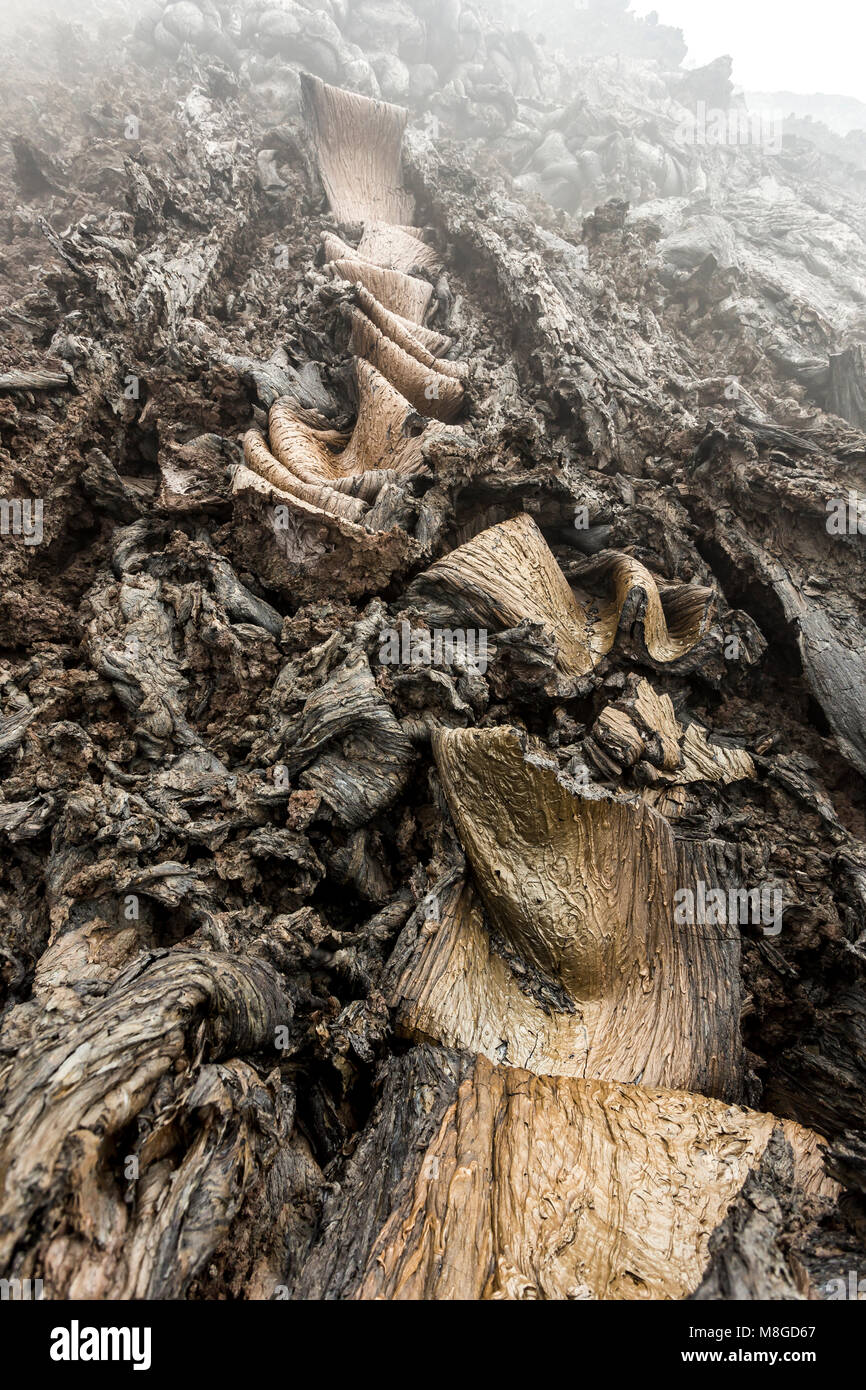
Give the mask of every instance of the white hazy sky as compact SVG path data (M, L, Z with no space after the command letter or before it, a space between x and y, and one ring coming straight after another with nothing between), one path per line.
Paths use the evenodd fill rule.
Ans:
M734 60L733 79L738 86L753 90L788 90L800 93L831 93L857 97L866 102L866 0L633 0L630 9L639 16L656 10L660 21L681 28L689 48L688 66L699 65L728 52Z

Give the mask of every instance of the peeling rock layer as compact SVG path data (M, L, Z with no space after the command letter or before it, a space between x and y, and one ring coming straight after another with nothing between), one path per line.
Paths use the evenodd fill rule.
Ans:
M50 1298L499 1297L811 1297L851 1262L862 1228L865 1067L862 555L856 526L833 532L826 505L862 486L861 208L848 155L804 141L772 153L684 149L671 130L698 101L730 99L725 70L683 71L671 32L589 6L584 41L622 54L551 62L526 35L475 23L470 8L412 3L229 8L185 2L143 8L132 36L76 30L0 60L2 95L20 130L2 150L0 441L0 1253L4 1278L44 1278ZM752 910L759 886L779 896L774 917ZM732 905L722 919L704 911L708 893Z
M327 1236L313 1255L294 1292L299 1298L404 1299L658 1299L683 1297L695 1287L706 1262L709 1237L778 1129L793 1151L796 1186L816 1194L831 1191L812 1136L787 1123L681 1092L533 1075L452 1052L423 1049L395 1062L365 1144L350 1167L349 1189L336 1204Z

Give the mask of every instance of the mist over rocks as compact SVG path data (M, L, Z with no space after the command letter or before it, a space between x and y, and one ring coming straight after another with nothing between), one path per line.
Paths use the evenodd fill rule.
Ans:
M866 224L860 135L751 103L732 89L729 57L690 70L681 34L608 0L491 9L454 0L87 2L70 17L39 6L5 19L0 95L10 118L0 154L0 1162L0 1276L59 1299L548 1298L820 1298L848 1277L864 1245L866 633L861 499L866 499Z

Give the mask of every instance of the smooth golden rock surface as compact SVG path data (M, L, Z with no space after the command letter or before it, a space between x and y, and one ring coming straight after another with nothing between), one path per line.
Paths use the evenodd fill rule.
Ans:
M790 1122L681 1091L569 1078L542 1077L442 1050L419 1049L398 1065L350 1170L342 1207L306 1271L295 1296L393 1300L486 1299L673 1299L687 1297L699 1284L707 1262L709 1238L763 1155L777 1124L793 1149L795 1190L816 1194L837 1191L823 1175L817 1136Z
M566 676L582 676L593 670L612 648L621 629L638 628L643 646L652 660L664 664L686 656L707 631L712 596L709 590L691 585L664 585L665 604L655 578L637 560L616 551L604 551L592 563L590 572L607 592L606 598L588 594L580 602L533 519L525 513L488 528L435 562L414 581L409 594L452 608L465 623L474 622L499 632L527 620L540 623L552 632L558 646L558 667Z
M315 143L320 174L334 215L340 223L383 222L399 224L411 223L415 202L403 187L401 161L402 139L408 116L407 110L382 101L375 101L344 89L334 87L309 74L302 74L302 89Z
M438 730L433 737L434 754L445 795L489 922L507 947L498 951L470 889L458 887L442 897L438 921L408 928L391 961L389 988L400 1027L411 1036L460 1047L541 1073L584 1076L698 1090L723 1097L736 1095L740 1084L738 926L679 926L674 921L674 892L712 874L701 854L675 844L668 822L640 798L616 799L606 794L574 795L549 766L525 753L516 731L505 727L481 730Z

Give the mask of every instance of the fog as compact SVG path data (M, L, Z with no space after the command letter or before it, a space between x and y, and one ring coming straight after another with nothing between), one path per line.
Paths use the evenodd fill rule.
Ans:
M710 4L705 0L633 0L628 9L638 17L657 13L659 23L681 28L689 48L688 66L700 66L725 53L734 57L734 81L745 90L840 94L866 100L866 73L862 57L866 48L866 6L847 0L826 0L818 7L804 0L728 0L723 4ZM104 16L112 0L0 0L0 26L28 22L43 12L54 10L66 20L96 12ZM545 14L562 14L562 4L545 0L517 7L506 0L480 0L479 11L495 12L504 8L520 26L543 25ZM573 0L574 28L579 31L580 11L590 8L621 8L617 0ZM118 12L136 14L135 0L114 0ZM281 8L281 0L274 0L273 8Z
M630 10L641 17L656 11L660 22L681 28L689 48L689 64L701 65L726 52L734 58L734 80L745 90L837 93L866 100L866 76L863 59L866 44L866 7L851 0L829 0L817 6L804 0L727 0L723 5L697 0L634 0Z

